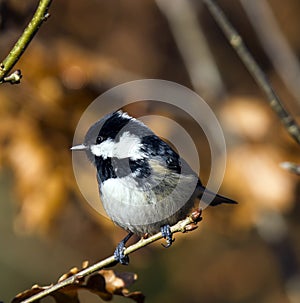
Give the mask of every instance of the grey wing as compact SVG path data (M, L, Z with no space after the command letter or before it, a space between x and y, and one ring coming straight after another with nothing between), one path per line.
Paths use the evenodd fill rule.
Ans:
M149 159L154 159L160 163L164 167L173 172L178 174L182 173L189 174L195 174L194 172L186 162L186 161L179 156L168 144L155 135L151 135L147 136L144 136L141 141L142 145L142 150L146 152L146 153L152 157Z
M191 197L200 181L199 181L198 177L185 160L180 157L170 146L155 135L143 137L143 147L150 156L148 161L151 168L151 176L152 190L162 198L164 198L172 194L173 198L183 199L183 200Z

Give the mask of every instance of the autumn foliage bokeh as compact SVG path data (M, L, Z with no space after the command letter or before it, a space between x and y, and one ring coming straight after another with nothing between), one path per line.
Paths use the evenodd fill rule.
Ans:
M34 283L49 284L70 268L86 260L94 262L111 254L116 244L125 233L89 208L79 191L73 175L70 149L77 123L86 107L100 94L117 85L134 79L153 78L171 80L193 89L189 73L165 16L154 1L74 1L53 1L50 9L51 17L42 27L17 65L24 77L19 85L2 84L0 88L0 177L1 181L0 226L1 247L0 260L0 300L8 300ZM298 177L282 169L279 164L284 161L300 162L299 147L287 134L278 118L271 110L266 99L225 39L203 5L196 5L198 22L205 34L209 48L222 79L222 92L217 95L210 91L204 91L207 101L218 117L224 132L227 148L227 166L221 192L240 202L237 206L222 206L205 210L199 229L191 234L177 236L173 248L166 250L155 244L132 255L129 270L139 274L139 282L134 286L146 295L146 302L296 302L291 300L299 295L300 282L295 278L299 276L300 237L298 189ZM238 1L218 1L241 34L287 107L297 120L300 109L299 102L283 84L259 42ZM33 14L37 1L12 1L1 1L1 22L0 54L3 59ZM297 0L269 0L270 4L288 42L296 55L300 54L299 18L300 6ZM182 122L195 140L204 161L211 156L205 140L188 120ZM133 115L156 114L168 110L145 103L131 108ZM205 181L209 172L209 162L202 165L201 177ZM168 128L161 125L162 131L167 136ZM99 300L88 296L89 302Z

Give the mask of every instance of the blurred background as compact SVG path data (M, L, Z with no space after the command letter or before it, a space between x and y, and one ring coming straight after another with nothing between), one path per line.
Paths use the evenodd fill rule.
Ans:
M36 284L45 285L56 281L59 276L86 259L92 263L110 255L125 232L92 210L79 191L73 174L70 148L77 123L85 109L98 95L119 84L136 79L153 78L170 80L191 88L206 100L217 116L224 131L227 148L227 168L220 192L240 202L237 206L224 206L206 209L198 229L188 235L176 235L176 241L171 249L166 250L156 243L131 255L131 264L127 267L117 265L116 270L137 272L139 280L131 289L141 290L146 296L146 303L166 302L246 303L250 302L277 303L300 302L300 231L299 178L278 166L283 161L300 162L299 147L287 134L278 118L269 107L266 99L225 39L222 33L201 1L134 0L130 1L119 0L111 1L98 0L78 1L53 1L49 11L51 16L41 28L15 68L22 69L23 77L19 85L1 84L0 94L0 301L8 302L18 293ZM296 0L240 0L218 0L220 6L243 37L248 47L270 79L284 104L296 119L300 112L300 18L300 2ZM38 1L1 0L0 5L0 58L5 57L34 13ZM129 108L132 115L162 114L176 120L187 129L199 149L202 181L207 181L210 161L210 151L205 138L189 118L162 106L147 102L141 102ZM97 297L84 292L86 302L101 302ZM157 126L166 138L171 130L166 125ZM129 300L116 298L113 302L124 302Z

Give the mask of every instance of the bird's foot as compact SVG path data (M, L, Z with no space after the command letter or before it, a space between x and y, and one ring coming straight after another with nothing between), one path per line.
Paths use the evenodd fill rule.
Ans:
M166 240L166 244L162 244L162 246L166 248L170 247L175 240L174 238L173 240L171 229L170 230L170 225L165 225L161 227L161 231L162 235Z
M118 262L124 265L128 265L129 263L129 257L126 255L124 255L125 245L123 241L121 241L117 246L114 252L114 256L117 262Z
M130 232L122 241L120 241L116 248L114 252L114 257L116 260L118 262L124 265L128 265L129 263L129 256L124 254L125 246L126 242L130 239L130 237L134 234Z

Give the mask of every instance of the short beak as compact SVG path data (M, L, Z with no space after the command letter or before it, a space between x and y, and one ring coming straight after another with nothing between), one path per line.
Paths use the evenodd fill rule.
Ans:
M77 145L70 148L71 150L75 151L79 151L88 149L88 147L86 145L82 144L78 145Z

